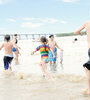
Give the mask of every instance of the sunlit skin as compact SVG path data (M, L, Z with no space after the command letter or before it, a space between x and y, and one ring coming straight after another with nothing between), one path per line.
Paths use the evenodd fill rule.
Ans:
M17 50L17 46L16 48L15 44L12 43L12 42L4 40L6 41L3 43L2 44L0 47L0 51L3 47L5 50L5 55L13 55L12 48L13 47L15 47ZM12 69L11 66L12 65L9 65L10 71ZM7 69L5 73L9 72L8 71Z
M90 21L88 21L84 23L79 29L74 32L75 36L76 34L80 34L82 36L81 30L82 31L84 29L86 29L87 36L88 48L89 50L90 48ZM90 69L89 71L86 67L85 70L87 78L87 87L85 91L86 94L90 95Z
M48 44L53 51L55 51L55 47L56 47L62 51L64 50L60 48L56 42L55 40L54 42L54 36L53 36L49 39ZM56 55L57 57L57 53L56 51ZM52 62L49 63L52 64ZM55 61L54 64L56 63Z
M13 41L12 39L13 45L14 43L17 47L18 48L20 48L15 51L17 52L13 52L15 53L15 58L14 58L16 62L17 65L18 63L18 55L20 54L19 50L21 48L19 47L15 44L17 37L18 36L14 36Z

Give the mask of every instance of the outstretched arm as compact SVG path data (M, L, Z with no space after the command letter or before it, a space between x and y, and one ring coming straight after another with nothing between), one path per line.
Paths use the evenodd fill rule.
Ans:
M31 52L34 54L37 50L35 50Z
M4 46L4 44L2 44L0 48L0 51Z
M13 43L13 47L17 50L18 54L22 55L20 53L17 45Z
M40 46L38 46L35 50L30 53L33 54L38 51L39 51Z
M85 28L85 24L83 24L79 29L74 32L74 36L75 35L79 34L82 35L81 31Z
M56 42L55 43L56 47L62 51L64 50L60 48Z

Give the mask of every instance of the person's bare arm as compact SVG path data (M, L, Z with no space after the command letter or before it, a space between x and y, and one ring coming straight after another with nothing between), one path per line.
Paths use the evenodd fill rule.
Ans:
M55 43L56 47L62 51L64 50L60 48L56 42Z
M17 50L18 54L20 54L21 55L19 51L18 46L14 43L13 42L13 47Z
M52 51L53 57L54 59L55 57L55 55L52 49L50 48L51 53Z
M74 36L75 35L79 34L82 35L81 31L85 28L85 24L83 24L79 29L74 32Z
M3 43L0 48L0 50L4 47L4 43Z

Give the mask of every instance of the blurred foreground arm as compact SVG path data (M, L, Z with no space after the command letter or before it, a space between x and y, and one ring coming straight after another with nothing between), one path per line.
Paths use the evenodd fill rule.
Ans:
M74 32L74 35L80 34L82 37L82 35L81 31L85 28L85 24L83 24L79 29Z

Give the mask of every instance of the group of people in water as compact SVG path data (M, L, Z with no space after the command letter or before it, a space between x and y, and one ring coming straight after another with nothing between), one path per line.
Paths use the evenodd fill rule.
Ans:
M50 35L49 38L50 38L48 42L48 39L44 36L43 35L40 39L41 45L37 47L33 52L32 50L32 54L33 54L38 51L40 51L41 56L41 60L40 65L41 68L44 73L44 77L46 74L52 81L53 79L52 75L48 72L47 68L46 63L50 62L50 64L54 63L54 64L56 63L57 53L57 48L61 50L62 51L64 50L60 48L56 42L55 40L54 42L54 35ZM20 54L19 49L21 48L17 46L17 42L18 42L17 38L17 34L15 34L12 42L10 42L10 35L5 35L4 41L5 40L3 44L1 45L0 50L3 48L5 49L5 53L3 61L4 61L4 68L6 73L8 73L8 69L12 70L11 63L13 59L13 57L15 60L17 64L18 62L18 55ZM86 94L90 95L90 21L86 22L78 29L78 30L74 32L75 35L78 34L82 35L81 31L85 28L87 33L88 45L88 49L89 61L84 64L83 66L84 66L87 78L87 87L85 91ZM14 51L15 55L15 58L14 58L13 53Z

